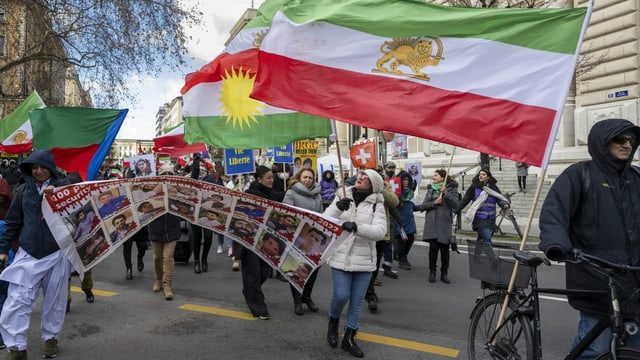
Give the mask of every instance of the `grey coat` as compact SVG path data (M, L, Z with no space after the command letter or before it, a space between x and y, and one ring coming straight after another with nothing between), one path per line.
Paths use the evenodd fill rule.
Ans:
M323 212L323 205L321 193L321 188L315 184L312 189L310 189L300 182L296 182L286 192L282 202L286 204L321 213Z
M517 162L516 164L517 172L517 176L524 176L524 177L528 176L528 165L523 163Z
M437 205L433 202L438 198L439 194L434 191L430 185L428 185L426 194L422 204L414 207L414 211L426 211L422 240L428 240L437 239L438 243L450 244L452 235L453 212L459 205L460 196L458 190L458 183L452 180L446 187L447 191L443 203Z

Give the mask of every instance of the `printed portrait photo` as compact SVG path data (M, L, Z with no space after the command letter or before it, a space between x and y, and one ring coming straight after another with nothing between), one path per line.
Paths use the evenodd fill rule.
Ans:
M266 207L260 206L254 203L238 199L233 210L235 214L243 215L255 220L255 221L262 222L264 218L266 211Z
M266 225L266 226L278 233L280 235L286 238L291 241L296 230L300 222L300 220L293 215L275 210L270 212Z
M98 210L99 215L103 219L121 210L130 204L129 200L126 196L126 192L124 187L115 187L105 191L104 191L95 196L94 197Z
M280 270L299 287L303 287L307 279L311 273L313 269L313 265L306 260L305 257L296 251L289 251L280 266Z
M133 201L137 203L137 202L148 199L154 197L160 196L164 196L163 187L162 183L143 183L141 184L135 184L131 185L131 190Z
M231 197L228 195L223 195L215 192L207 191L203 191L202 195L201 206L208 209L213 209L226 212L230 212L231 202Z
M96 260L99 256L107 251L111 247L105 236L104 232L100 229L92 235L86 240L77 246L78 255L79 255L82 261L83 265L87 266Z
M167 188L168 198L173 199L189 202L194 204L198 202L198 191L199 190L184 186L172 185L168 185Z
M314 227L307 223L305 223L302 228L300 232L297 236L294 242L294 246L306 255L317 254L321 254L325 250L328 245L330 239L328 235L324 233L319 229Z
M255 223L248 219L240 217L233 217L230 223L228 232L231 237L238 239L252 246L253 246L256 233L258 227Z
M136 223L134 222L133 217L131 210L127 210L123 212L118 214L105 221L109 234L111 243L115 244L116 243L124 239L134 232L138 227Z
M198 217L197 223L201 226L212 229L216 229L220 231L225 231L226 229L227 214L212 210L203 208L201 208Z
M90 202L87 202L84 206L70 214L66 219L67 225L70 225L70 230L74 243L80 243L100 224L100 220L96 215L94 210Z
M263 230L261 235L258 240L256 248L262 256L272 262L273 264L278 265L281 257L286 247L285 241L273 234L268 231Z
M168 199L168 211L171 213L184 218L191 222L195 222L195 215L194 213L195 209L195 205L185 202L174 199Z
M152 198L140 202L135 205L135 209L137 210L138 218L141 225L145 225L158 216L165 210L164 201L164 197L158 197Z

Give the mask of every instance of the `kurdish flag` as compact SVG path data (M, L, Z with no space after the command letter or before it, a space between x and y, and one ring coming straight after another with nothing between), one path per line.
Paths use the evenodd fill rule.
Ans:
M50 149L53 154L57 166L68 172L78 172L84 181L95 180L98 172L129 110L96 109L75 107L48 107L48 108L30 111L30 115L34 136L33 147L37 149Z
M329 136L331 132L330 120L270 106L249 97L255 80L255 75L258 68L258 48L271 23L271 19L284 0L267 0L260 6L257 16L246 25L219 56L196 72L187 75L185 84L181 91L183 98L183 112L185 120L185 131L184 138L187 143L194 144L201 142L221 148L250 149L280 146L302 139Z
M33 137L31 123L29 119L29 111L45 107L44 103L37 92L34 90L15 110L6 117L0 121L0 138L3 141L0 145L0 151L7 153L16 154L28 152L32 149L32 143Z
M426 138L543 167L547 165L580 47L592 8L556 9L490 9L445 7L414 0L292 0L287 2L274 17L270 31L263 41L259 56L260 67L251 96L269 104L371 128Z

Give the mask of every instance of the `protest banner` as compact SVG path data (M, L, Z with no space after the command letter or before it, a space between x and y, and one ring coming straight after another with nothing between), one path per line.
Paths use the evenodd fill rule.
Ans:
M335 247L349 235L334 220L312 212L233 190L214 184L176 176L160 176L108 181L81 183L58 188L43 201L43 214L62 251L81 275L115 252L117 248L139 230L160 216L169 213L180 217L191 223L227 236L260 256L275 269L283 273L296 288L301 290L307 280L307 276L332 254Z

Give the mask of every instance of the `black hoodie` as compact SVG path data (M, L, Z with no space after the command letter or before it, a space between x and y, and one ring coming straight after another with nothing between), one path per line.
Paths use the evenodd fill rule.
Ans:
M25 180L24 188L20 187L16 189L6 220L5 229L0 239L0 254L7 254L13 239L19 235L19 246L36 259L43 258L60 249L43 217L41 205L43 198L38 192L37 186L31 172L32 164L40 165L48 169L51 173L49 185L56 186L60 185L54 160L50 150L36 150L19 165Z
M573 248L581 249L586 253L605 258L613 262L639 266L640 262L640 183L640 172L631 169L632 158L639 144L634 144L631 157L625 161L615 158L608 149L609 142L618 135L628 132L635 135L636 139L640 141L640 128L629 121L622 119L609 119L597 122L590 131L588 139L588 147L592 160L585 165L579 163L570 166L555 180L542 206L540 217L540 247L549 257L564 257L571 253ZM607 290L607 278L595 271L591 266L567 262L566 267L566 280L568 289L584 289ZM575 308L587 312L604 314L608 312L607 296L588 297L569 296L569 302ZM631 311L640 314L640 307L636 298L632 304L628 301L629 291L637 288L638 283L632 275L627 275L619 291L623 311ZM588 171L588 182L585 177L584 171ZM590 184L587 189L583 189L586 184Z

